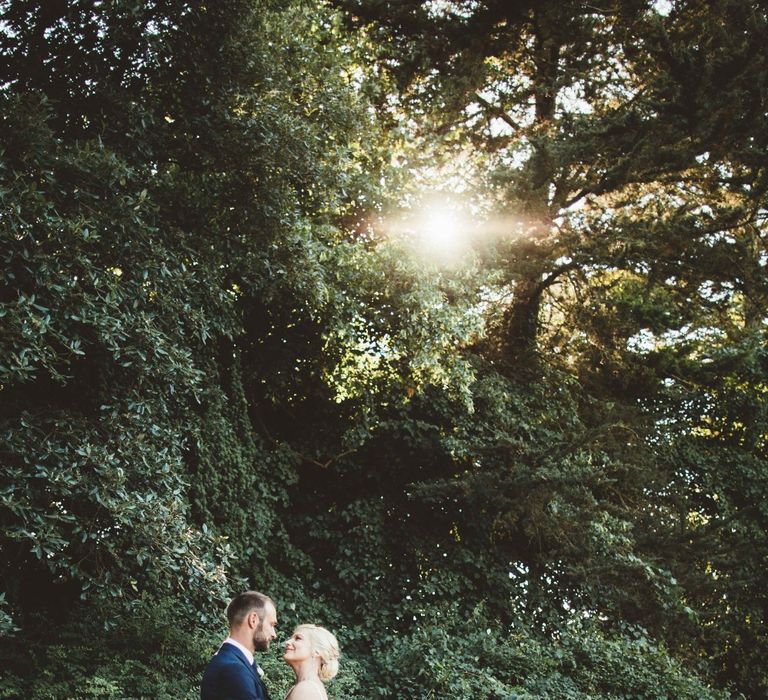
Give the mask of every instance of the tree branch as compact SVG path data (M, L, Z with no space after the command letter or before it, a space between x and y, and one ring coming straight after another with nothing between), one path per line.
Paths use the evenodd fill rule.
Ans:
M516 131L521 129L520 125L516 122L500 107L493 104L484 98L479 93L475 93L475 98L479 104L499 118Z

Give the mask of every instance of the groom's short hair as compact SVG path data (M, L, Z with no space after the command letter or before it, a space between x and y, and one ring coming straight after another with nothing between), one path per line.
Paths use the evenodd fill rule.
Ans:
M255 611L259 614L259 618L263 620L265 607L270 603L274 608L274 603L270 597L255 591L246 591L237 595L229 604L226 611L227 617L230 627L234 627L242 623L245 618L251 611Z

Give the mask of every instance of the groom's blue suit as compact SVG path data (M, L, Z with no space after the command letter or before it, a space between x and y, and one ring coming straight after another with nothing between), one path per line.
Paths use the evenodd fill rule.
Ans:
M224 643L220 649L210 662L204 672L201 685L201 700L269 700L269 696L263 683L256 670L255 666L250 665L241 650L229 643Z

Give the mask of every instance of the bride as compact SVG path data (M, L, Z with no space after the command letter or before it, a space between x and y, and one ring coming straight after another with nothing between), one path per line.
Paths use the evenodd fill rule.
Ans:
M334 635L324 628L311 624L302 624L295 628L293 635L285 643L284 661L295 671L296 683L286 695L285 700L328 700L323 683L333 678L338 671L339 645Z

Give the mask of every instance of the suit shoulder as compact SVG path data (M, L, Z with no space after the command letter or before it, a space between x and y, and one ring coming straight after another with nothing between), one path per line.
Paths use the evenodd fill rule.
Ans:
M245 662L245 659L241 657L239 653L231 645L225 644L219 650L211 659L211 663L215 662L221 664L241 664Z
M205 670L204 675L209 675L214 674L218 675L222 673L229 675L233 673L247 675L249 675L248 669L240 659L235 655L224 651L221 651L213 656Z

